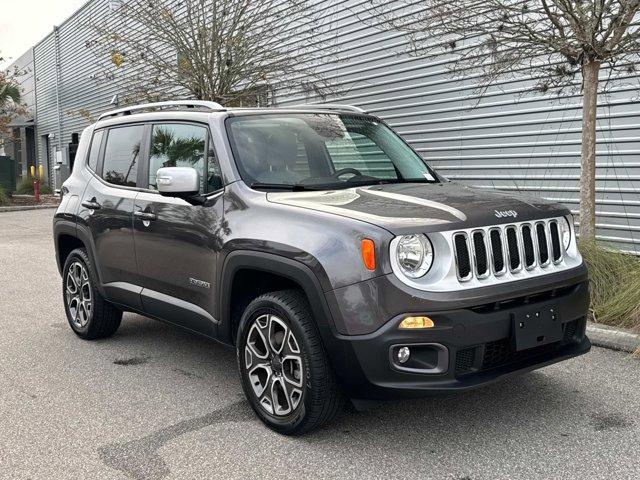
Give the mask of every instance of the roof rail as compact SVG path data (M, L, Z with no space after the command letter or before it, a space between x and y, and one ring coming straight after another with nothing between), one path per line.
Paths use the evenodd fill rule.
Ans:
M358 107L350 105L336 104L302 104L304 105L283 106L282 108L292 109L317 110L345 111L349 111L357 113L367 113L366 111Z
M226 108L216 102L195 100L178 100L176 101L170 101L150 103L130 106L105 112L98 117L98 121L108 117L114 117L120 115L129 115L135 112L144 110L157 109L157 110L173 108L177 107L205 109L211 111L226 111Z

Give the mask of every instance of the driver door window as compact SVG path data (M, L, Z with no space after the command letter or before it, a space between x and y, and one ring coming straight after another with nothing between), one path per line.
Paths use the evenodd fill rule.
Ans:
M148 181L149 189L157 190L156 175L159 168L166 167L191 167L198 171L200 178L200 194L215 191L222 187L220 172L208 135L207 127L185 124L155 124L152 126L149 165L149 177Z

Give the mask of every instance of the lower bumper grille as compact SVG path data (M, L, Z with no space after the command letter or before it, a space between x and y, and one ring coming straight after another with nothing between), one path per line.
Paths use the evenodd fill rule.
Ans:
M562 345L567 344L573 341L577 332L582 319L578 319L564 324L564 332L562 341L525 350L519 351L515 351L512 346L509 338L488 342L485 344L469 347L459 350L456 355L455 368L455 372L456 376L475 372L484 371L504 366L539 355L552 351ZM477 350L483 348L482 358L477 360Z
M476 352L477 347L472 347L461 350L459 350L456 355L455 370L456 374L464 373L469 371L473 368Z

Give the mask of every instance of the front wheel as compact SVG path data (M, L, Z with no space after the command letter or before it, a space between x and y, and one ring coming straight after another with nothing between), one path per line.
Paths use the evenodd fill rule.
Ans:
M264 294L254 299L247 307L242 317L238 331L237 346L238 363L244 392L257 415L267 426L280 433L290 435L300 434L319 427L333 419L343 406L343 398L328 360L312 317L309 305L303 294L295 289Z

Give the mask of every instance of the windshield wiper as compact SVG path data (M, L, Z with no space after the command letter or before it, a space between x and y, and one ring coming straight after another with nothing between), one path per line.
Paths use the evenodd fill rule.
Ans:
M346 181L352 186L363 186L384 185L393 184L416 183L438 183L435 181L431 180L424 178L426 179L377 179L373 180L351 181Z
M369 180L337 182L312 184L289 184L254 182L249 185L254 189L276 190L295 191L310 191L333 190L367 186L380 185L399 183L438 183L434 181L426 179L367 179Z
M314 190L318 189L309 186L297 184L286 184L272 183L254 182L250 184L250 188L259 189L269 189L278 190L297 191Z

